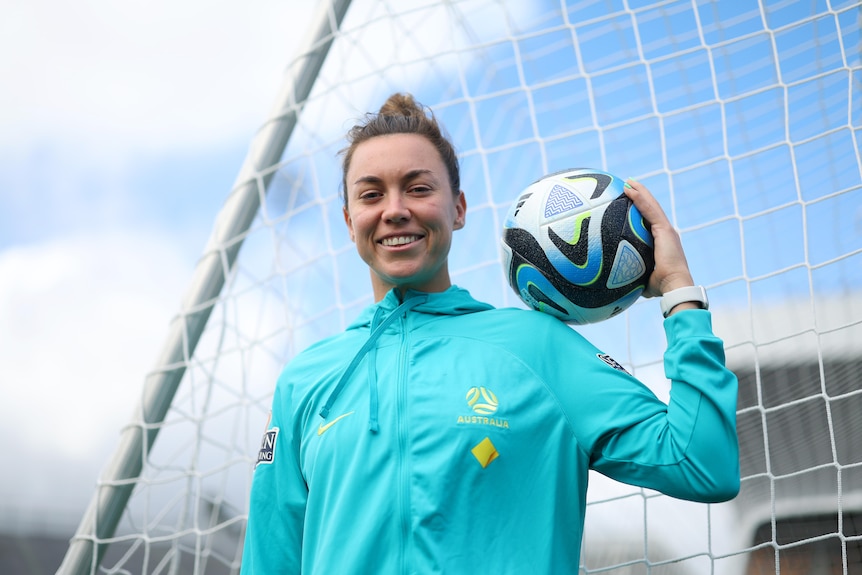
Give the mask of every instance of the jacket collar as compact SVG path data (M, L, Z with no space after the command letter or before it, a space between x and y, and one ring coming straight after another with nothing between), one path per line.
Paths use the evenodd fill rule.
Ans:
M347 330L371 326L374 316L380 312L386 317L405 302L417 296L422 295L426 296L425 301L413 307L414 311L432 315L460 315L493 309L491 305L475 300L467 290L454 285L442 292L428 293L412 290L408 290L402 299L396 287L391 290L379 301L365 308L355 321L348 325Z

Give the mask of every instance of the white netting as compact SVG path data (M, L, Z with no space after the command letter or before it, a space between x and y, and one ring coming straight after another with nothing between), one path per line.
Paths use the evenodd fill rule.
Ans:
M521 305L504 280L498 260L499 229L503 214L520 190L543 173L570 167L592 167L641 180L654 192L679 227L695 278L709 290L717 333L726 340L729 364L740 376L739 427L742 455L743 490L735 502L700 506L593 477L581 565L583 573L643 574L862 573L862 226L862 5L855 1L785 2L639 1L354 0L316 82L233 270L194 353L186 358L187 371L114 538L98 572L238 573L251 472L278 372L291 357L312 342L341 329L371 300L368 272L353 250L341 214L339 151L345 130L394 91L410 91L444 122L462 157L462 182L469 204L467 228L457 232L450 261L454 281L495 306ZM664 396L668 393L661 362L664 340L657 302L642 300L621 317L580 330Z

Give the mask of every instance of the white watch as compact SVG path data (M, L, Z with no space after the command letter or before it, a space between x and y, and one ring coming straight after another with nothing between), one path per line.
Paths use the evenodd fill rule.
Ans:
M689 302L698 303L702 309L709 309L709 303L706 291L703 286L687 286L664 293L660 301L660 305L663 316L666 318L673 308L679 304Z

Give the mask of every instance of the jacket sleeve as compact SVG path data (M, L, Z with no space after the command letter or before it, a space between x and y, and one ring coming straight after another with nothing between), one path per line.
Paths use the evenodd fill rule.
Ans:
M712 333L710 312L702 310L687 310L667 318L664 325L668 342L663 361L666 377L671 380L670 400L666 406L639 387L614 402L616 408L606 420L610 424L590 448L591 467L608 476L623 482L653 489L678 498L703 502L717 502L731 499L740 491L739 454L736 424L737 378L725 367L723 342Z
M292 387L281 380L274 394L271 418L264 436L253 475L249 505L249 512L242 558L241 575L300 574L303 527L308 490L300 468L299 455L301 428L292 416Z

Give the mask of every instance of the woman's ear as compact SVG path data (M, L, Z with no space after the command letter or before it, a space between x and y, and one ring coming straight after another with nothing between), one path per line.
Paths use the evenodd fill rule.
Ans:
M343 205L343 214L345 222L349 232L350 240L355 243L355 238L354 229L352 224L352 220L349 214L347 207Z
M455 202L456 214L453 229L457 230L463 228L466 222L466 213L467 209L466 198L464 191L460 190Z

